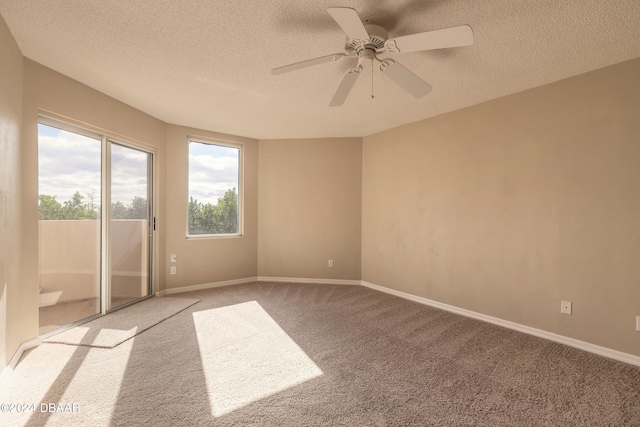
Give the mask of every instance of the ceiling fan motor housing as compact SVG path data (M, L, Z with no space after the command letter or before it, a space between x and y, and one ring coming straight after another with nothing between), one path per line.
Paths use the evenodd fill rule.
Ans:
M348 37L346 39L346 44L345 48L347 52L358 53L364 49L372 49L376 51L384 50L385 41L387 40L388 36L387 30L371 21L364 21L363 24L366 30L369 35L369 39L367 40L352 39Z

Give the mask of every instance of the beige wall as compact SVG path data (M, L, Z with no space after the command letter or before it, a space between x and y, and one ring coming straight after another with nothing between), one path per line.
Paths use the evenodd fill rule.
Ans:
M256 140L172 125L167 125L166 137L167 157L166 194L167 200L166 233L166 257L176 253L177 261L174 265L167 259L165 264L166 284L167 289L252 277L256 277L257 253L257 216L258 144ZM244 181L241 202L244 206L244 233L242 237L208 238L186 238L188 189L188 140L190 136L214 141L231 142L243 145L243 171ZM170 266L177 266L177 275L169 275Z
M21 52L0 15L0 234L0 367L4 368L21 343L31 338L33 327L37 327L37 320L23 318L24 314L37 314L37 306L29 306L28 295L21 286L21 158L21 149L22 79L23 65Z
M258 276L339 279L360 279L361 158L362 152L362 138L333 138L327 139L284 140L260 140L259 179ZM326 262L330 259L334 260L334 267L329 269Z
M165 123L28 59L24 59L23 80L22 140L23 150L21 191L23 199L22 219L23 223L22 250L23 264L21 289L26 299L26 307L16 319L12 319L12 327L22 327L26 329L22 341L37 337L38 333L38 176L37 123L39 112L68 120L73 123L155 149L158 155L156 206L156 215L161 223L164 216L164 206L163 181L165 156L164 147ZM158 247L158 272L157 283L162 284L164 269L161 262L164 258L163 230L159 229L155 236Z
M366 137L363 149L363 204L362 279L372 283L640 356L640 332L635 332L635 316L640 315L640 132L640 58L542 87ZM560 299L573 301L573 316L560 314Z
M22 187L26 205L23 217L29 224L29 231L25 237L25 252L30 263L25 285L37 289L37 259L33 254L37 254L37 182L38 176L37 153L37 121L39 113L51 115L91 129L156 150L156 217L161 225L165 216L164 180L165 158L165 124L161 121L26 58L24 64L24 98L23 121L24 143L29 153L23 162L25 181ZM160 288L164 282L164 238L165 230L159 227L154 236L157 247L156 260L156 283Z

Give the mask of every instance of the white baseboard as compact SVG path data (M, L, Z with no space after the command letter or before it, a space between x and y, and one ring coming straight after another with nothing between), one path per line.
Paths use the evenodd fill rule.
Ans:
M160 291L154 294L159 297L174 294L193 291L203 290L212 288L248 283L255 282L259 279L256 277L249 277L247 278L237 279L224 281L214 282L208 283L175 288L171 288Z
M602 356L637 366L640 366L640 357L633 355L561 335L516 323L458 307L420 297L374 284L365 281L361 281L362 286L366 287L416 302L468 317L483 321L514 330L563 344Z
M22 357L24 353L32 348L39 346L42 343L39 337L27 341L22 343L18 348L11 359L9 363L2 371L0 375L0 387L1 387L13 371Z
M328 279L306 278L280 277L276 277L258 276L256 281L269 282L299 283L310 284L324 284L347 285L361 285L361 280L337 279Z
M360 280L281 277L258 276L254 277L169 289L157 292L155 296L161 296L178 293L259 281L266 282L301 283L316 284L361 285L379 291L457 314L486 322L563 344L592 353L640 367L640 356L633 355L572 338L484 314L421 297Z
M259 281L268 282L298 283L315 284L359 285L361 285L361 280L333 279L302 278L284 277L275 277L259 276L257 277L253 277L217 282L208 283L168 289L156 292L154 296L160 297L172 294L201 290L232 285L248 283Z

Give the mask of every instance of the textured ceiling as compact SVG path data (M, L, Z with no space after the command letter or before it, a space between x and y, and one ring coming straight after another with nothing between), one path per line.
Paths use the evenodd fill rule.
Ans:
M634 58L640 57L640 2L636 0L377 0L328 1L272 0L75 0L53 1L29 0L0 0L0 11L25 56L164 121L209 130L262 139L308 137L363 136ZM342 51L346 36L324 9L333 6L355 7L362 19L372 19L387 29L392 37L465 24L472 26L476 40L473 46L394 55L396 60L435 87L431 93L417 100L377 71L373 79L375 98L371 99L371 70L366 68L343 107L327 107L351 60L347 59L272 77L271 68Z

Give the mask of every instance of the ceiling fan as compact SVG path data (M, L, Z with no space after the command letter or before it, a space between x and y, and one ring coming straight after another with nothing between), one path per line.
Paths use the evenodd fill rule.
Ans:
M357 59L357 64L346 72L331 101L328 106L339 106L343 104L363 69L363 61L370 60L372 64L372 73L374 62L378 65L380 71L416 98L422 97L431 91L432 87L412 72L391 58L381 58L380 55L386 52L393 54L472 45L474 40L471 26L464 25L389 39L387 30L371 21L362 21L355 9L344 7L331 7L326 10L347 35L345 52L328 55L272 69L272 75L278 75L320 64L339 60L344 57Z

